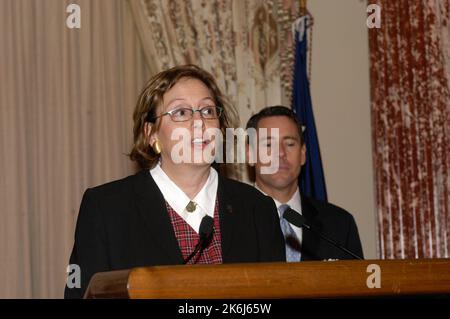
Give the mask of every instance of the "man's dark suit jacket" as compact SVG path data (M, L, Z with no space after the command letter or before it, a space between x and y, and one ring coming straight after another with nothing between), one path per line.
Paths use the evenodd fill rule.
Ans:
M329 203L312 199L307 197L301 197L302 210L302 214L311 226L314 227L325 235L359 256L363 257L363 253L358 231L356 224L352 215L343 209ZM301 261L315 260L338 259L355 259L346 252L340 250L307 229L303 229L301 255Z
M83 197L77 222L74 247L70 259L70 264L79 264L81 271L81 288L65 288L65 298L82 298L93 273L144 266L183 264L183 258L168 214L163 196L147 169L135 175L87 190ZM285 261L284 239L280 227L276 207L270 197L265 196L251 186L219 176L218 189L219 211L223 263L262 262Z

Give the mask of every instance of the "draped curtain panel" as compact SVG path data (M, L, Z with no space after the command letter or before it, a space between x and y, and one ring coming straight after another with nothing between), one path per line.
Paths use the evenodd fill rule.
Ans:
M87 188L131 174L135 170L126 154L131 150L132 132L132 114L137 97L149 76L146 62L128 5L122 0L93 1L89 0L2 0L0 4L0 250L0 298L62 298L64 289L67 263L73 245L75 224L83 191ZM72 3L79 4L81 11L81 29L69 29L66 25L66 7Z
M298 10L298 0L213 0L209 1L193 0L128 0L132 10L146 56L152 72L157 72L176 65L191 63L199 65L213 74L230 101L237 109L240 119L240 125L244 127L248 118L263 107L283 103L290 106L290 96L292 81L293 52L292 37L292 22L296 19ZM246 181L244 166L234 166L231 177Z
M423 0L413 1L403 0L393 1L368 1L377 4L381 9L381 27L370 29L371 91L371 100L373 135L373 150L376 184L379 233L379 250L381 258L421 258L450 257L449 167L450 79L450 0Z

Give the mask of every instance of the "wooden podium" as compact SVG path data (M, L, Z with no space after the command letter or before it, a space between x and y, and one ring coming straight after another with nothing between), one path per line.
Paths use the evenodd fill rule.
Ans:
M136 268L128 270L99 273L94 275L85 294L85 298L133 298L168 299L235 299L324 298L419 295L450 295L450 259L416 259L414 260L381 260L280 263L267 263L203 265L156 266ZM380 287L373 287L378 283Z

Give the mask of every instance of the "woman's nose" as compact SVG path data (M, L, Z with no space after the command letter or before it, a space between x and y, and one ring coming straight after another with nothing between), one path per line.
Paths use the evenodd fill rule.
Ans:
M203 122L203 116L202 118L200 110L194 110L193 113L193 119L196 120L202 120Z
M192 119L192 126L194 130L203 130L205 126L203 118L199 115L201 114L195 115L195 112L194 115ZM197 111L196 113L198 113Z

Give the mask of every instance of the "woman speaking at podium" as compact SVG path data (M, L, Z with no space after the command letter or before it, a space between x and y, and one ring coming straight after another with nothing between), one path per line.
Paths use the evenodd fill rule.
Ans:
M81 273L81 287L65 288L65 298L81 298L91 278L95 273L143 266L187 264L206 264L285 261L284 243L279 224L277 211L273 201L250 186L221 176L212 166L216 154L222 147L217 136L210 132L224 132L231 124L230 118L233 111L210 74L192 64L172 68L155 75L148 83L139 97L134 113L134 144L130 157L143 169L135 175L87 190L83 197L78 217L70 263L79 265Z

